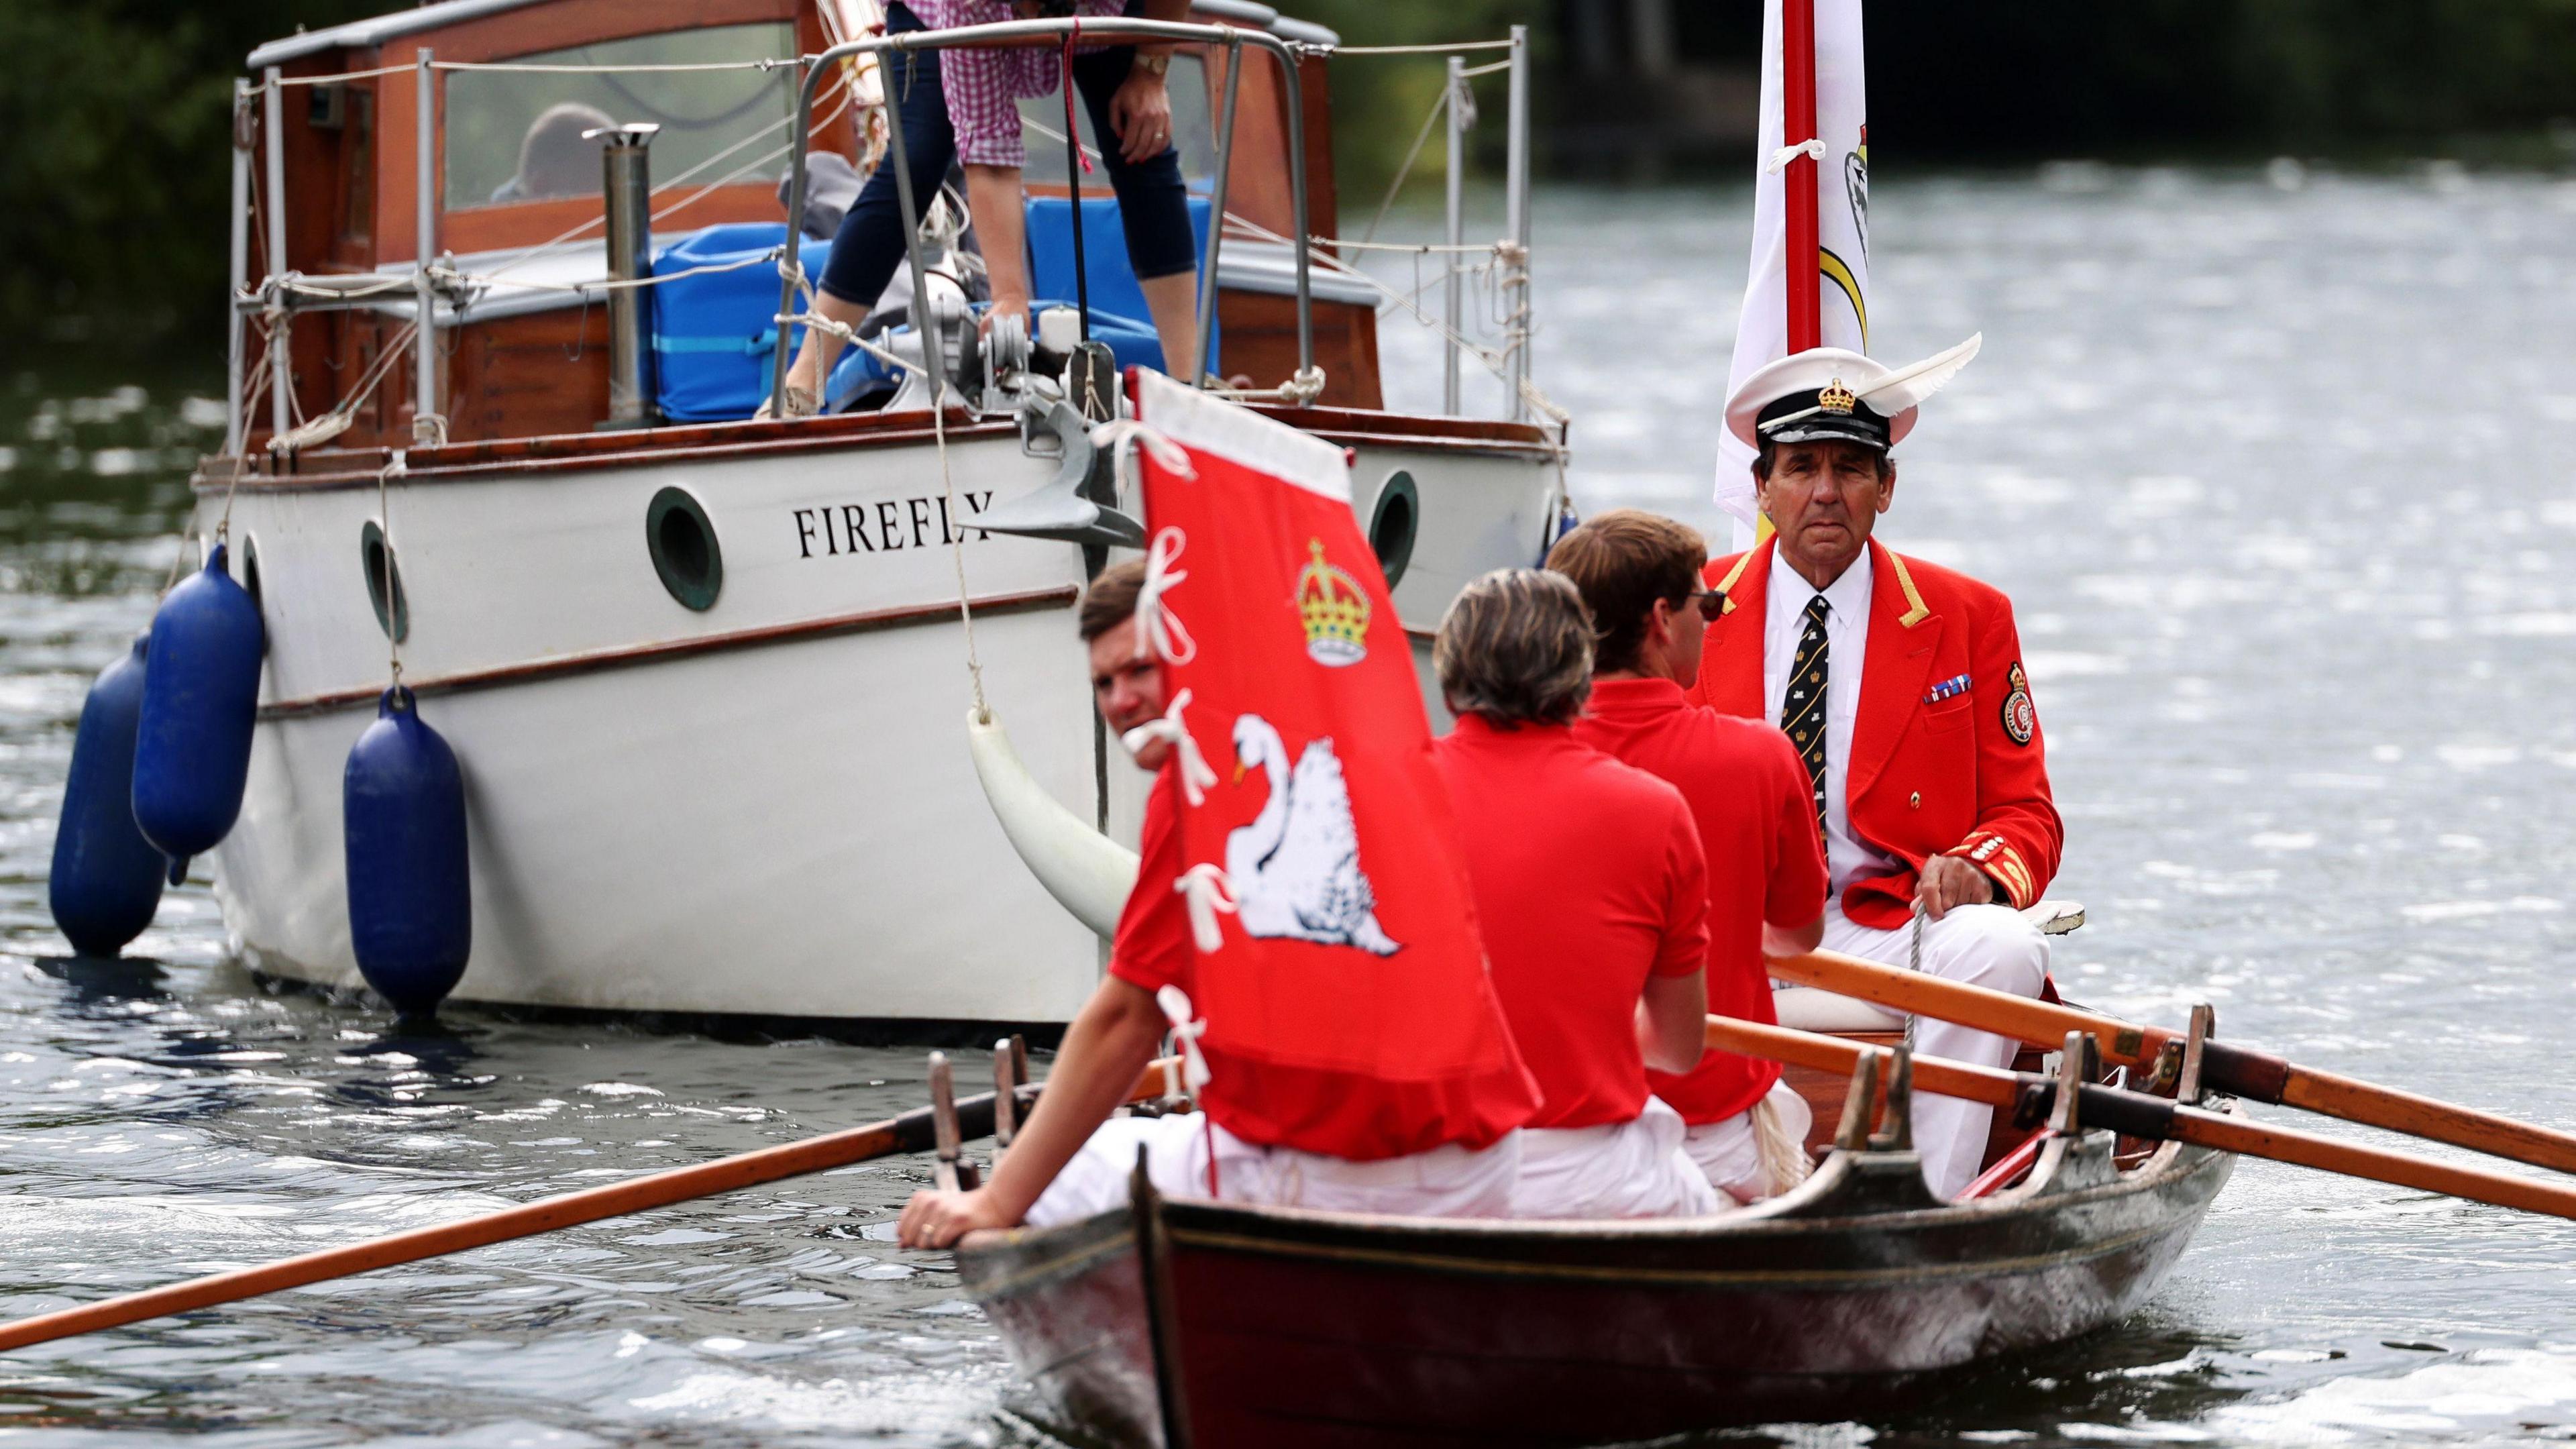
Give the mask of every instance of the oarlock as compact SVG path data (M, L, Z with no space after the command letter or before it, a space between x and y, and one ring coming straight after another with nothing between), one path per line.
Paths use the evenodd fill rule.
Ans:
M943 1190L970 1190L981 1184L976 1164L962 1155L962 1137L957 1110L951 1062L945 1052L933 1051L929 1058L929 1084L932 1101L935 1150L934 1183Z

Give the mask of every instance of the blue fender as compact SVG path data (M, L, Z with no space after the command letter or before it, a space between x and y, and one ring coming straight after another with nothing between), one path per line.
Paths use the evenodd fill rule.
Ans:
M140 714L145 687L148 635L137 635L128 653L112 661L93 684L81 710L58 826L49 881L49 904L57 925L81 956L115 957L152 922L160 899L166 859L138 829L130 803Z
M471 949L471 907L466 804L459 763L446 741L420 717L412 691L397 684L381 697L378 718L353 745L344 771L344 836L348 904L354 952L367 983L405 1015L428 1014L452 990L466 969Z
M144 837L169 858L172 883L184 878L186 860L219 844L237 819L244 793L255 722L264 630L257 606L226 570L226 548L218 543L202 569L170 591L154 617L138 727L132 797L133 816Z

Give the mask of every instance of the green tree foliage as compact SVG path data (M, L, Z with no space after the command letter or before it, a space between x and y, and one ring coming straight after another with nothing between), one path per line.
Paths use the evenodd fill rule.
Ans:
M2526 132L2576 114L2576 0L2128 0L2111 6L2016 0L1869 0L1873 139L1892 155L2026 160L2053 156L2206 153L2209 149L2326 151L2439 147L2465 132ZM77 320L102 339L176 335L193 347L220 337L231 86L250 47L270 38L396 7L386 0L0 0L0 337L18 346L60 336ZM1540 163L1555 103L1557 26L1566 0L1286 0L1282 9L1337 29L1351 45L1495 38L1515 21L1533 26ZM1365 217L1439 95L1437 62L1352 57L1335 65L1336 130L1346 217ZM1686 41L1740 25L1751 54L1761 0L1683 0ZM1498 77L1479 83L1490 119L1477 133L1481 168L1500 161ZM1435 137L1417 175L1437 177L1440 151Z
M2526 131L2576 113L2576 0L2127 0L2119 5L2043 5L2034 0L1991 0L1975 4L1873 3L1868 10L1872 136L1900 154L2005 157L2172 153L2208 149L2348 152L2441 146L2463 134Z
M0 0L0 206L0 331L17 349L63 335L75 321L90 321L120 337L150 337L181 330L196 340L220 335L226 246L231 91L244 54L262 40L384 8L367 0L193 0L183 7L163 0L87 3L82 0Z

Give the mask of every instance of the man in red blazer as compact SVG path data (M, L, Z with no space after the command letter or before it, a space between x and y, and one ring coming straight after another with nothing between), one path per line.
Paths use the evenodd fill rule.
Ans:
M2041 990L2049 958L2045 938L2019 911L2037 902L2059 864L2062 836L2009 599L1996 589L1942 567L1893 553L1870 536L1895 495L1896 469L1888 450L1911 429L1917 405L1975 354L1976 340L1898 371L1843 349L1810 349L1751 376L1728 404L1729 427L1755 450L1756 498L1775 535L1748 553L1710 563L1705 577L1727 600L1707 631L1694 699L1725 712L1768 719L1788 734L1810 776L1831 881L1823 947L2031 997ZM1992 1113L1984 1106L1926 1094L1916 1097L1914 1128L1930 1186L1948 1197L1977 1175ZM1922 1018L1915 1046L1924 1055L2003 1067L2016 1051L2011 1040Z

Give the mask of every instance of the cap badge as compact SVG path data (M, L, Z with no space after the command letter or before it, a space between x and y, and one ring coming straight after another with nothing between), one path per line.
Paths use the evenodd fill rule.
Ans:
M1857 403L1857 395L1846 386L1838 376L1817 394L1817 407L1823 412L1845 415L1852 414Z

